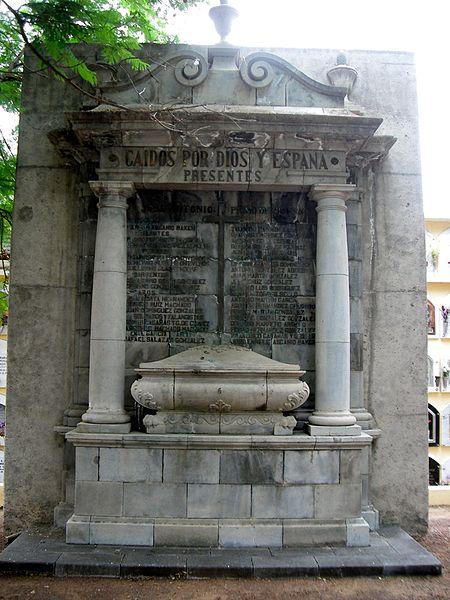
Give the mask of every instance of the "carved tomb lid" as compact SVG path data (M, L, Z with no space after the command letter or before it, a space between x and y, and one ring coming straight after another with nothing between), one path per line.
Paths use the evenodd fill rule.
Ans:
M141 363L136 371L138 373L156 373L179 372L191 373L207 372L224 373L228 372L248 374L255 373L259 374L263 373L280 375L284 374L299 377L306 373L296 364L282 363L254 352L247 348L228 344L215 346L203 345L189 349L173 356L157 361L149 363Z

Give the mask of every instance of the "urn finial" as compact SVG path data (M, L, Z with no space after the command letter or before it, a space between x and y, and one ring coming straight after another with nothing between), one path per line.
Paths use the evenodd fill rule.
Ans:
M238 15L238 11L233 7L228 4L228 0L220 0L220 5L212 7L209 12L209 17L213 20L217 33L220 35L221 43L226 42L226 39L231 31L232 22Z
M348 61L345 53L341 51L337 56L336 61L336 65L331 68L328 72L327 75L330 82L333 86L346 88L347 93L347 99L350 95L358 75L357 70L348 65Z

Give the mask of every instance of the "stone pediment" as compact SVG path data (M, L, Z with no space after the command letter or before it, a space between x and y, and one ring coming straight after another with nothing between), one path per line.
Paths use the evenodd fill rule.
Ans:
M272 53L261 51L241 51L235 47L227 45L208 47L179 46L176 52L168 54L155 54L154 46L143 58L151 65L146 71L137 74L124 67L114 68L101 64L90 65L97 73L100 87L103 93L118 102L133 103L140 101L147 104L220 104L336 108L342 107L349 90L346 86L329 85L315 80L283 58ZM356 72L350 67L345 68L351 71L356 79Z

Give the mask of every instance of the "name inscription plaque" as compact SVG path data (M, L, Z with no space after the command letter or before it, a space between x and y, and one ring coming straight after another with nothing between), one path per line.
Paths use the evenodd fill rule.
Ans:
M315 280L313 267L315 247L315 208L302 193L254 192L174 192L149 190L141 193L138 202L129 207L128 240L128 278L127 341L133 341L182 345L196 343L231 343L248 347L280 345L314 345Z

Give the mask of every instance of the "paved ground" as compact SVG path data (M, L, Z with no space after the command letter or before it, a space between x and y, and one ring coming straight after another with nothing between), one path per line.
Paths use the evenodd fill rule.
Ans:
M386 600L423 600L427 599L448 600L450 596L450 508L432 508L430 512L430 532L419 541L443 563L444 571L441 577L380 577L326 578L321 577L273 579L239 579L179 580L175 578L155 578L139 580L126 580L91 578L53 578L40 576L26 577L3 577L0 582L0 600L44 599L49 600L71 600L87 598L102 600L129 600L150 598L154 600L233 600L237 599L252 600L269 597L274 600L304 598L327 600L379 599Z

